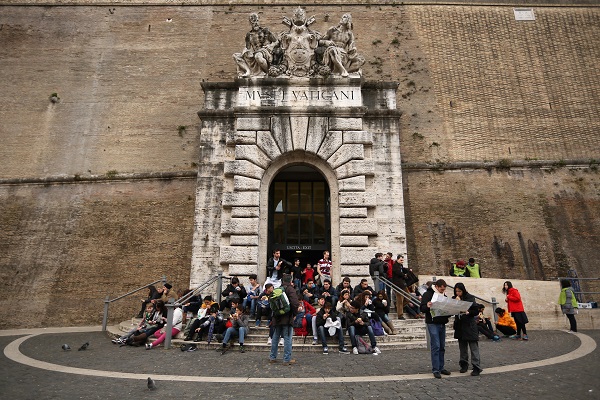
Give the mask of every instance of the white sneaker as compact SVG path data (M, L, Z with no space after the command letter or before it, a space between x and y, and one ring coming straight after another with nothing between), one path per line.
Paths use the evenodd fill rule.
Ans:
M272 344L272 338L269 337L267 343L268 345Z
M381 351L380 350L377 346L373 348L374 354L381 354Z
M279 342L279 346L283 346L284 344L284 339L282 338L280 338Z
M353 351L352 349L353 354L358 355L359 353L357 347L353 347Z

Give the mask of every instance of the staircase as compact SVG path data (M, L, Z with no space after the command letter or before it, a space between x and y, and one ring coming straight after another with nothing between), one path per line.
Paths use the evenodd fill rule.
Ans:
M389 315L393 322L396 335L380 336L376 337L378 347L383 351L387 350L427 348L425 319L411 319L399 320L394 312ZM245 338L245 348L250 351L269 351L271 346L267 344L269 328L265 326L266 322L263 320L261 327L255 327L255 320L251 319L249 323L249 333ZM320 342L316 345L312 345L313 337L310 335L306 337L298 336L293 336L293 345L294 351L309 352L322 352L322 346ZM109 326L107 332L113 337L118 337L132 329L139 323L140 319L134 318L113 326ZM202 342L187 342L183 340L184 335L181 331L172 341L172 346L177 348L184 343L195 343L199 349L214 349L221 344L215 340L208 345L205 338ZM456 342L452 337L453 332L451 328L452 324L447 323L447 344L452 344ZM327 341L331 351L335 352L337 348L337 340L330 337ZM351 348L349 335L345 334L345 341L346 347ZM233 345L238 345L236 337Z

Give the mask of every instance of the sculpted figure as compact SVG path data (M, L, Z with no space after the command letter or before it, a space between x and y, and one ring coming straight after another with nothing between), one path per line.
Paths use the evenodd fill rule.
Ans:
M251 29L246 35L245 41L246 45L242 53L235 53L233 57L237 65L238 73L239 77L265 76L269 72L269 67L273 60L273 52L275 48L279 43L278 39L272 34L268 28L259 26L259 17L256 13L252 13L249 18Z
M358 54L355 45L354 36L352 30L352 18L350 14L344 14L341 19L338 25L330 28L324 36L319 39L319 46L324 46L325 50L323 56L323 64L331 69L332 73L346 78L350 73L357 72L360 74L360 68L365 62L364 58Z

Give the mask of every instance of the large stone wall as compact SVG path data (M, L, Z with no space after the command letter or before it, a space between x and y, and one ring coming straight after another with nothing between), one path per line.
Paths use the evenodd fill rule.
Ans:
M24 185L0 187L0 279L3 283L3 295L0 301L0 329L11 327L33 327L98 324L102 321L103 301L108 294L112 298L166 276L176 289L186 289L189 282L193 221L195 180L189 180L91 183L60 185ZM110 308L111 322L118 322L131 317L139 311L142 292L113 304Z
M170 182L178 188L164 198L163 181L128 181L49 186L5 185L17 179L59 180L66 176L81 178L128 173L172 173L183 175L194 171L208 153L226 151L226 145L201 143L197 112L205 106L199 82L231 81L236 73L231 54L241 50L249 12L259 11L262 22L278 32L282 15L289 15L294 5L219 5L163 6L75 6L0 6L0 90L4 98L0 105L0 195L2 199L0 273L18 299L32 299L26 288L38 293L27 312L51 317L30 323L34 326L99 322L105 285L118 285L112 294L146 282L150 270L172 275L162 269L178 259L177 287L185 286L191 263L191 250L195 196L206 196L206 208L218 203L223 189L223 165L214 165L215 178ZM535 6L536 21L515 21L512 6L480 5L372 4L308 6L307 13L318 17L314 28L323 31L337 21L343 12L352 12L358 49L367 60L363 70L366 80L400 82L396 106L402 113L399 127L407 226L408 262L422 273L442 273L451 259L472 256L481 260L485 276L541 279L563 274L571 266L584 276L600 276L600 267L594 258L600 210L596 164L600 157L600 78L596 71L600 58L600 6L570 7L556 1L556 7ZM125 245L141 233L149 235L143 252ZM551 169L505 169L522 161L547 165ZM2 311L2 326L19 326L17 316ZM122 258L130 265L149 266L123 277ZM91 234L122 238L107 248ZM384 139L371 156L388 157ZM574 172L563 166L569 162L593 167ZM452 169L452 163L473 162L471 169ZM58 299L65 312L48 308L51 299ZM82 283L90 272L101 286ZM390 192L389 182L376 182L382 193ZM482 162L495 163L504 169L485 169ZM67 231L66 220L84 229ZM50 103L49 95L58 92L59 103ZM220 240L217 230L207 241ZM127 197L114 197L126 187ZM171 222L161 223L160 214ZM148 227L145 216L153 216Z

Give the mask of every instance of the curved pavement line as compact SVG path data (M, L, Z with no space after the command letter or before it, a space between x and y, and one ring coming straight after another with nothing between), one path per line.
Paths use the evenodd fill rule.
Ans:
M263 378L243 377L237 378L226 376L191 376L169 375L152 375L153 379L158 381L224 383L270 383L297 384L321 382L325 383L356 382L368 380L373 382L418 380L427 379L435 379L431 373L423 374L391 375L364 377L366 376L315 377L289 378ZM4 354L7 358L18 363L41 369L72 374L109 378L145 380L149 374L117 372L64 366L34 359L27 356L20 352L19 347L25 341L42 333L37 333L16 339L5 347ZM573 351L562 355L542 360L504 366L486 368L484 374L508 372L530 368L542 367L570 361L592 353L596 348L596 342L589 336L579 333L572 333L580 339L581 345ZM469 376L469 374L456 374L444 379ZM76 328L69 328L69 332L76 332ZM51 333L50 330L44 333ZM63 333L64 328L60 328Z

